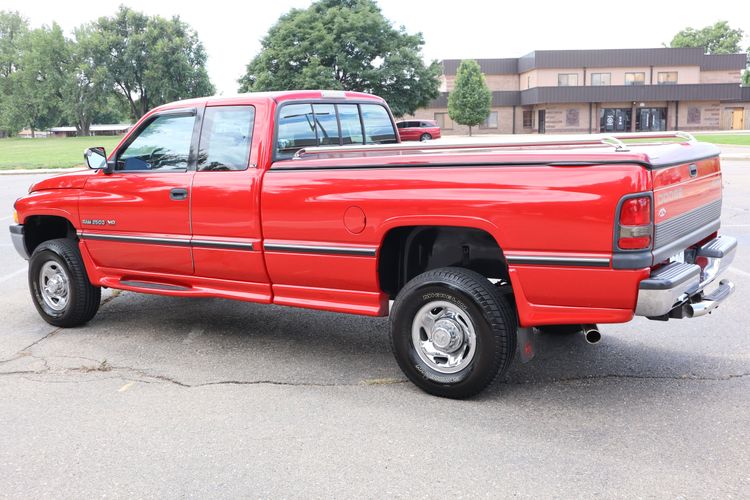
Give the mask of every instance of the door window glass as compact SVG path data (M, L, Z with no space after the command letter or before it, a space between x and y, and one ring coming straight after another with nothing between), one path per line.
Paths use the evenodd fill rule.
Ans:
M116 165L116 171L183 171L187 169L195 116L191 115L162 115L151 121L125 149L119 156Z
M251 106L222 106L220 107L208 107L205 112L202 127L198 157L198 171L227 171L246 170L248 163L251 144L255 109Z
M396 142L396 137L390 117L384 106L379 105L361 104L362 117L365 131L366 143L389 143Z

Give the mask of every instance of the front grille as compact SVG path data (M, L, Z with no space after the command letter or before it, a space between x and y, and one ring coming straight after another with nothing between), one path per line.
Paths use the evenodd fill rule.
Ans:
M706 205L698 208L655 226L654 248L659 248L667 245L677 240L681 237L703 227L720 218L721 212L722 200L720 199Z

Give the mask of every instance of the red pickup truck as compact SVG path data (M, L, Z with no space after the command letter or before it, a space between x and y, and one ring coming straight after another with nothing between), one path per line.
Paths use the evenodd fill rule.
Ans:
M100 147L84 153L91 170L42 180L15 203L17 221L10 229L16 249L29 260L29 285L34 302L44 321L66 328L86 323L98 312L101 287L174 296L226 298L376 316L390 315L390 338L397 362L411 381L432 394L461 399L478 393L507 369L515 354L529 357L533 328L561 329L569 325L597 341L596 323L628 322L635 314L659 320L701 316L711 311L734 290L731 281L715 279L735 257L736 239L718 235L723 189L717 148L680 133L653 135L650 142L625 145L617 136L603 136L465 145L400 144L392 115L383 99L353 92L299 91L197 99L164 105L144 116L107 158ZM665 135L678 137L676 143L657 142Z

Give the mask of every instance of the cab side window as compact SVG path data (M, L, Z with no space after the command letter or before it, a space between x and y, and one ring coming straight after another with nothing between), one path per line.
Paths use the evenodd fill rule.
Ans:
M255 110L254 106L220 106L216 107L207 107L204 113L198 154L197 171L232 171L245 170L248 166L252 137Z
M188 163L195 116L191 114L184 115L166 115L158 116L147 125L138 135L118 156L115 171L137 171L182 172L188 168Z

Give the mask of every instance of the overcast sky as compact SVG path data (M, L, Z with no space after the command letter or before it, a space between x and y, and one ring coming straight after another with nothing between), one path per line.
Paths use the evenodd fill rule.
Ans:
M709 2L674 2L631 0L626 2L590 1L570 1L434 0L430 1L378 0L384 15L396 25L404 25L410 33L421 31L425 37L424 59L518 57L534 50L557 49L630 48L659 47L668 42L677 31L688 26L701 27L719 20L728 20L733 28L742 28L746 35L742 45L744 51L750 44L750 0L713 0ZM168 17L178 15L197 31L207 50L209 75L220 93L231 94L237 91L237 80L244 72L245 66L260 49L260 40L280 15L294 7L306 7L310 0L231 1L217 0L198 2L186 0L98 0L89 2L70 0L1 0L0 10L16 10L29 19L33 27L57 21L69 33L74 27L104 15L114 15L119 4L125 4L136 10Z

